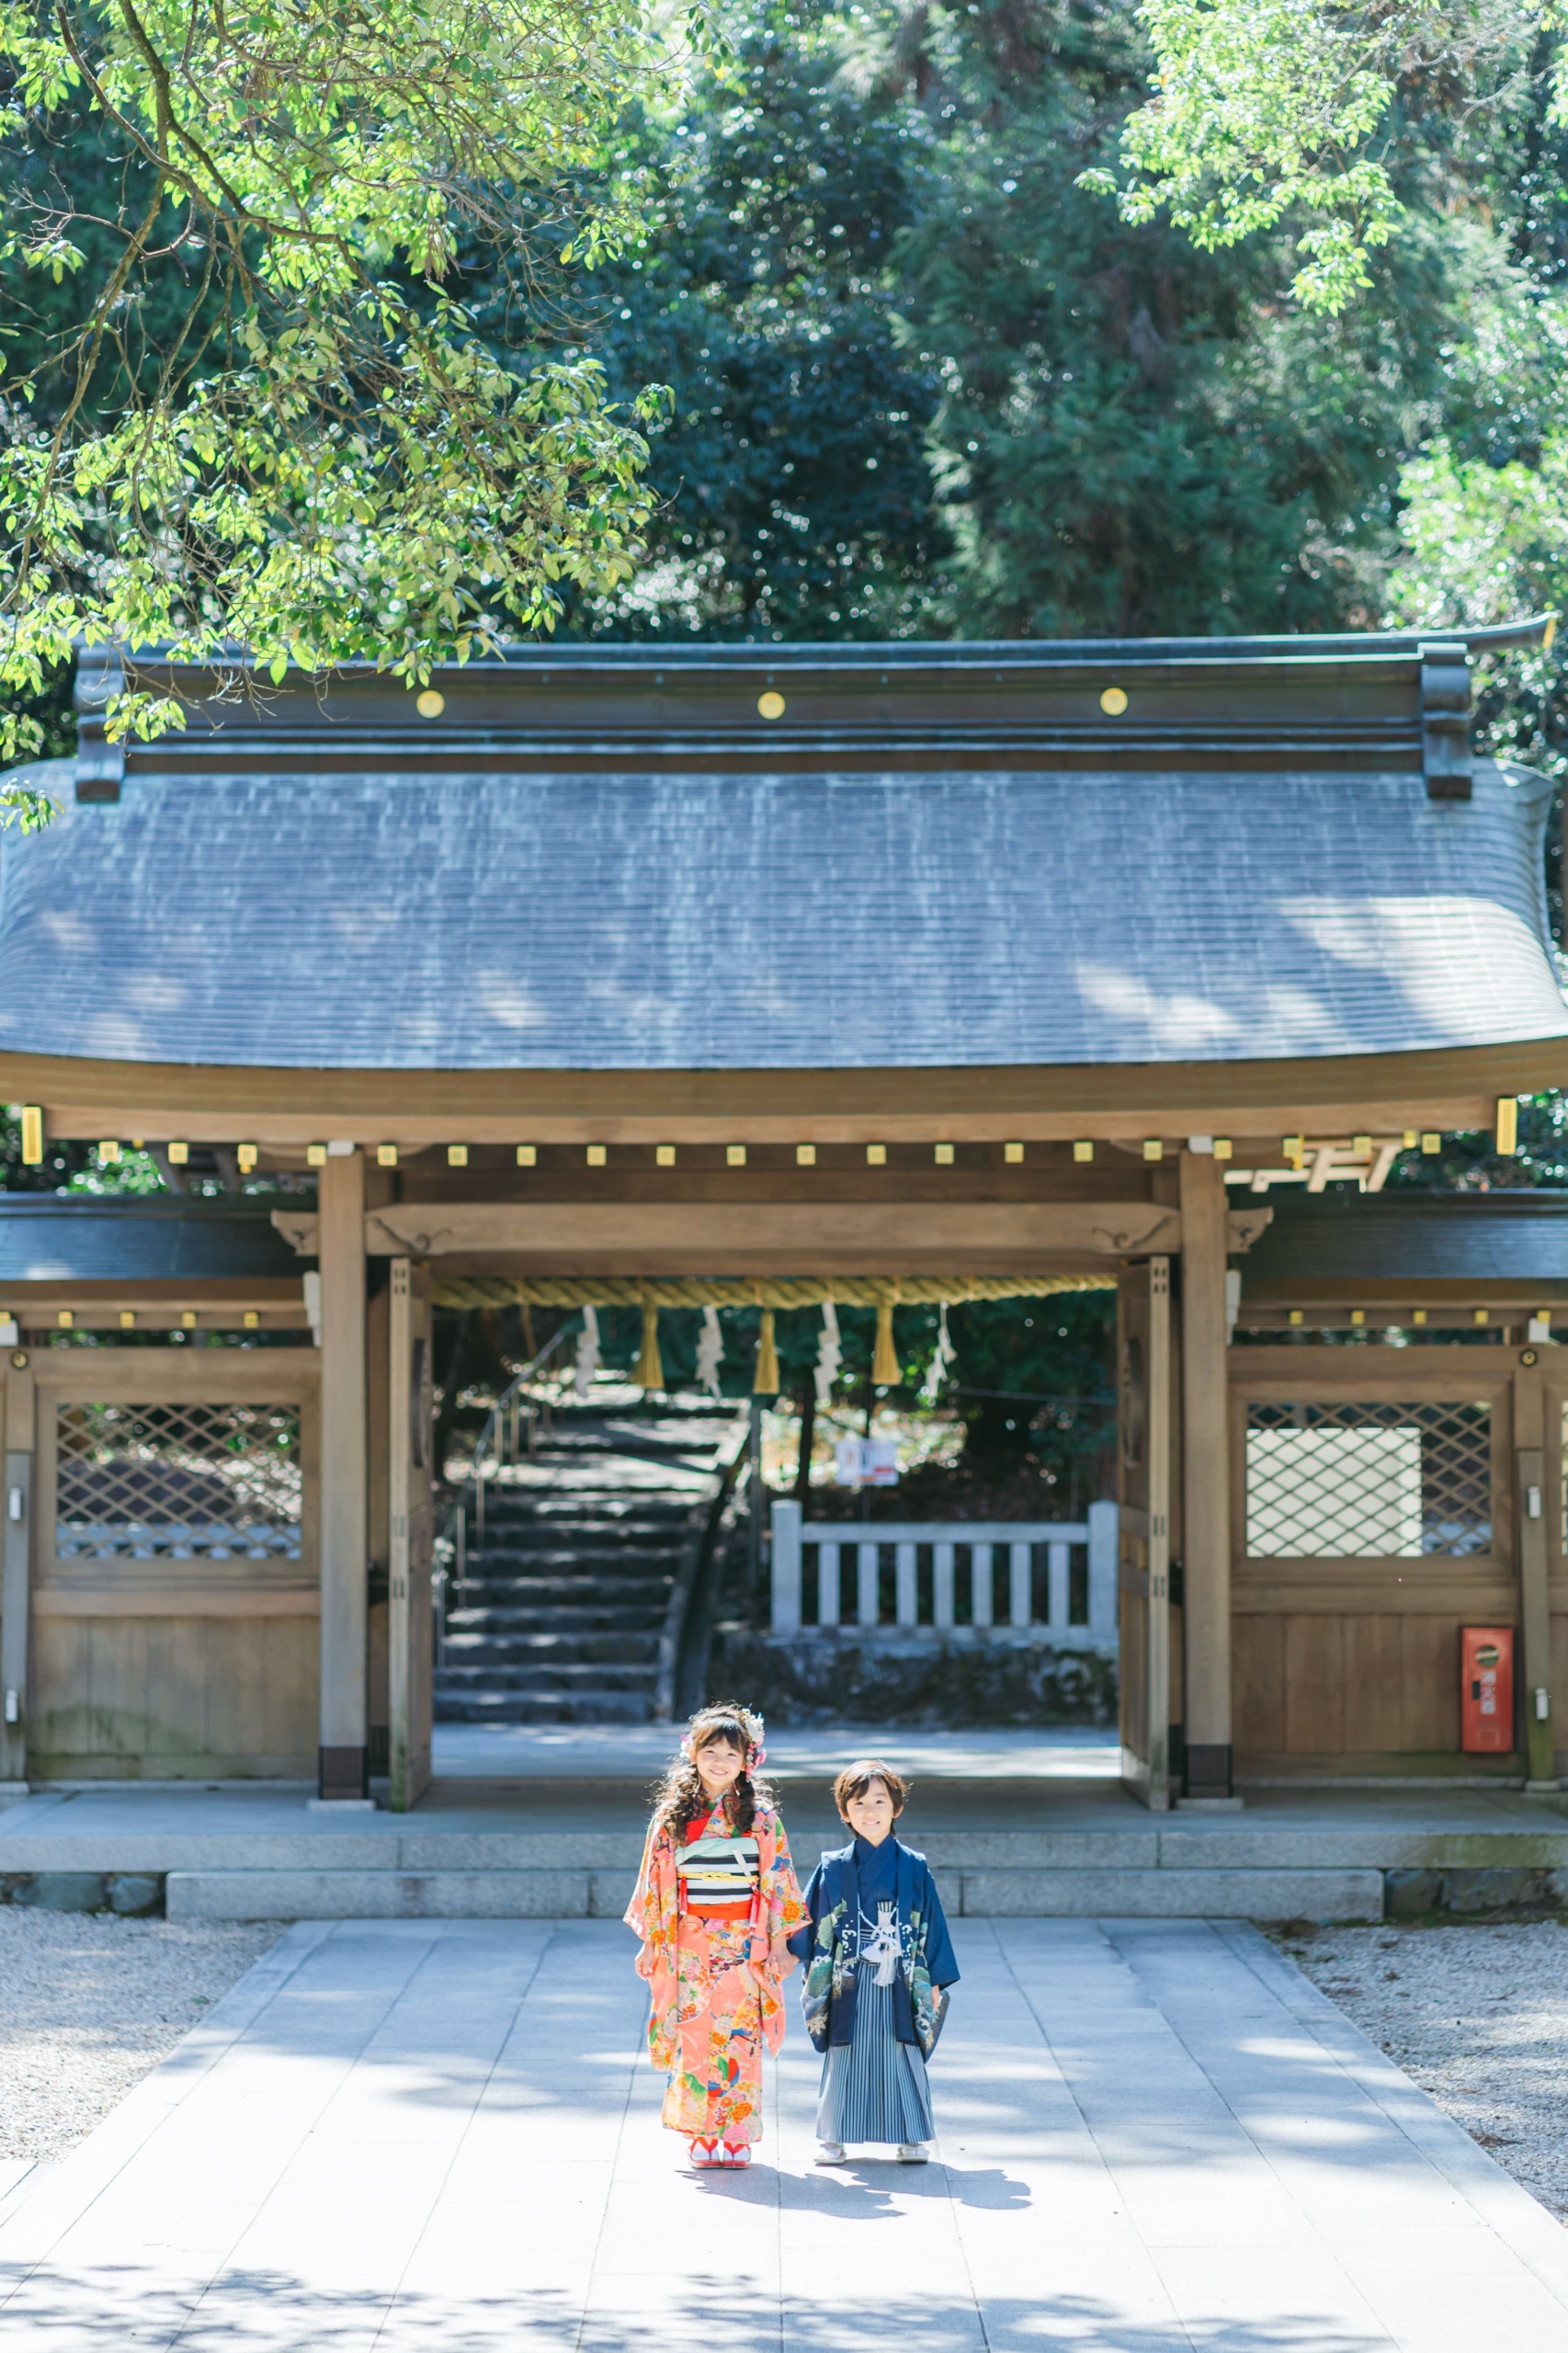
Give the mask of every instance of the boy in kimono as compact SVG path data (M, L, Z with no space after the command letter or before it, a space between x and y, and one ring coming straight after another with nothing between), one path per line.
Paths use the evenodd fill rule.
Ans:
M824 1854L804 1893L809 1922L790 1938L790 1949L805 1965L801 2002L807 2031L824 2058L817 2120L821 2165L844 2163L846 2143L892 2144L901 2163L925 2163L934 2131L926 2071L959 1972L936 1886L923 1856L903 1845L892 1833L907 1795L904 1779L880 1758L850 1764L835 1779L834 1793L839 1813L853 1835L849 1846Z

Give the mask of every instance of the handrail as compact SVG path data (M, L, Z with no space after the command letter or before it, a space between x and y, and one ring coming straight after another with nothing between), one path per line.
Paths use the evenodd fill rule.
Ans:
M475 1543L483 1545L484 1528L485 1464L492 1448L495 1446L497 1472L502 1466L496 1437L504 1416L509 1413L511 1424L511 1459L516 1461L517 1451L518 1401L526 1385L570 1331L573 1320L568 1316L546 1344L513 1379L494 1404L482 1427L471 1462L475 1498ZM530 1406L529 1424L531 1437L533 1417Z
M688 1515L680 1563L668 1600L659 1643L658 1662L653 1715L655 1722L667 1723L673 1720L676 1696L676 1688L692 1599L711 1551L722 1515L746 1456L750 1431L748 1415L741 1421L727 1453L721 1452L717 1466L721 1476L715 1495L694 1506Z

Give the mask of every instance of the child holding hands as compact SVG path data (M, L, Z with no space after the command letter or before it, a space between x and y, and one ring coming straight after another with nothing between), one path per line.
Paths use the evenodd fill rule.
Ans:
M937 1889L925 1859L892 1836L907 1793L903 1777L879 1758L858 1760L838 1775L833 1790L840 1815L854 1835L848 1847L824 1854L805 1892L808 1922L790 1938L790 1949L806 1965L801 2004L811 2041L824 2056L817 2120L820 2164L844 2163L847 2142L893 2144L901 2163L925 2163L934 2130L926 2063L935 2049L958 1970Z
M651 1984L650 2051L653 2063L669 2074L661 2120L686 2137L695 2167L744 2167L761 2133L761 2048L778 2052L785 2023L779 1980L796 1965L786 1940L806 1918L783 1827L767 1786L755 1778L765 1758L762 1719L743 1707L708 1707L694 1716L656 1798L637 1887L624 1918L642 1941L636 1969Z

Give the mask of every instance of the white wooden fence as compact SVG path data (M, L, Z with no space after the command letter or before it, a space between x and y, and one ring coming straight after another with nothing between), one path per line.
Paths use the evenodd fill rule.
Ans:
M1085 1522L807 1522L799 1503L777 1500L772 1506L771 1625L776 1633L815 1630L969 1635L977 1640L1049 1639L1062 1646L1115 1650L1118 1633L1118 1506L1110 1502L1091 1504ZM1072 1551L1077 1545L1086 1549L1086 1611L1075 1622L1072 1611ZM892 1552L892 1616L883 1612L883 1554ZM809 1552L815 1554L815 1611L803 1616ZM1036 1547L1045 1552L1044 1578L1036 1579ZM960 1554L967 1554L968 1577L960 1578ZM1046 1607L1036 1612L1037 1583Z

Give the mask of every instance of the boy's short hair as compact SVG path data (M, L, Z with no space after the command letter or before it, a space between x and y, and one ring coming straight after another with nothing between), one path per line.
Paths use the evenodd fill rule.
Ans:
M834 1784L835 1802L841 1817L846 1818L846 1803L864 1797L872 1782L880 1780L887 1790L896 1814L902 1811L907 1800L907 1785L903 1777L881 1759L869 1758L856 1761L839 1773Z

